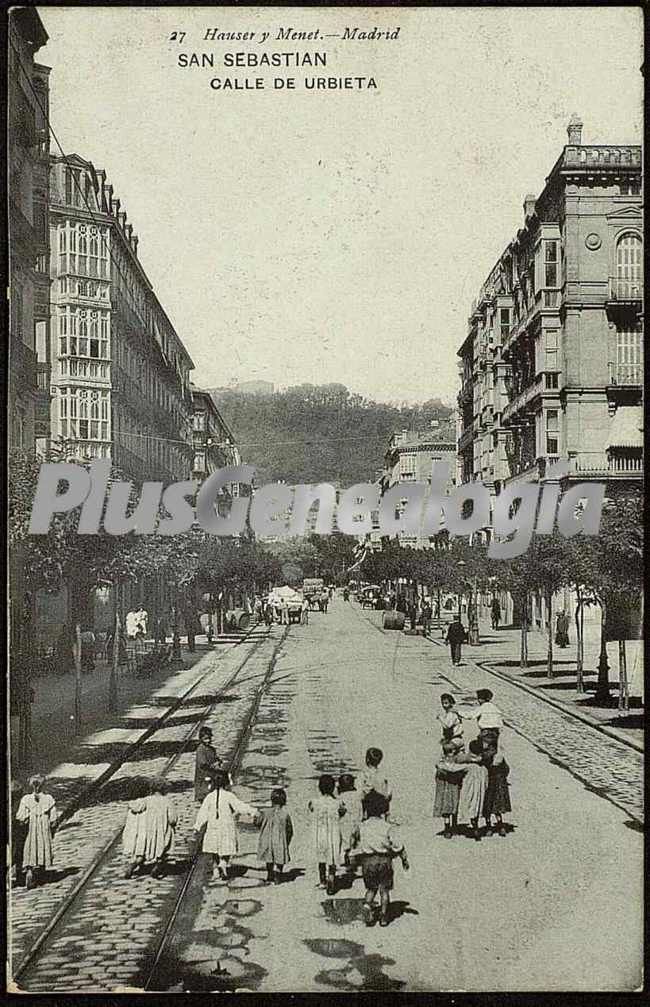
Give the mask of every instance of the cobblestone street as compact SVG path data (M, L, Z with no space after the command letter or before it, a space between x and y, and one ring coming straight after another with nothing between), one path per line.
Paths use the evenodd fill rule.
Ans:
M72 991L142 988L176 991L241 989L271 991L563 989L607 990L634 989L640 982L642 861L641 810L641 754L469 663L452 670L445 649L420 638L382 631L379 616L337 599L328 614L314 614L309 625L292 628L283 643L279 626L250 656L236 681L208 716L220 752L231 757L265 675L270 674L235 774L235 793L259 807L267 804L272 786L286 786L296 833L284 884L268 887L256 858L257 836L253 827L240 827L240 853L227 888L211 881L209 859L200 854L181 902L177 901L188 872L193 816L193 751L182 753L168 773L180 821L169 875L159 882L147 876L125 881L120 847L111 850L20 979L20 989ZM411 857L411 872L396 867L392 923L384 930L366 928L361 919L362 882L342 879L334 898L317 890L307 801L316 795L319 773L357 772L370 744L380 745L395 797L390 810ZM506 837L442 839L440 821L431 819L433 765L439 753L438 698L444 690L462 696L489 685L507 721L502 744L511 767L512 827ZM16 891L13 914L16 955L29 945L95 854L124 820L125 791L110 793L75 815L55 838L56 869L63 877L31 892ZM155 734L121 776L153 775L182 744L182 732L207 709L198 696L176 723ZM238 652L225 656L202 693L219 688Z

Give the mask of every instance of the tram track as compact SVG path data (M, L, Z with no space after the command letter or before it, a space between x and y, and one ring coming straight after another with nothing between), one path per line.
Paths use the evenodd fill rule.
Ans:
M109 867L113 869L119 857L117 846L123 830L123 821L114 829L85 869L73 887L65 896L55 912L41 929L37 937L20 959L13 971L14 982L29 993L32 977L38 982L38 973L42 958L46 958L69 922L75 919L77 908L87 899L94 882ZM248 705L241 725L238 729L235 743L224 760L229 767L235 767L258 708L260 700L275 662L275 658L289 631L288 626L275 641L268 632L261 635L228 677L210 696L189 728L177 742L178 748L167 760L163 768L155 773L170 778L183 760L191 765L193 758L193 741L201 725L214 715L235 686L242 682L241 673L257 655L265 643L272 642L272 654L261 680L253 689L252 700ZM215 671L214 667L191 685L157 723L155 730L148 733L147 741L162 727L172 714L188 703L199 688ZM91 789L95 797L121 767L116 765L114 771L98 786ZM180 904L187 884L183 883L174 907ZM168 918L163 927L162 945L170 923ZM190 877L195 867L192 860L186 875ZM182 778L186 779L186 766L180 770ZM131 748L120 765L134 752ZM153 960L158 961L160 955L157 951ZM136 745L141 746L145 739L141 738ZM65 988L74 990L74 984Z

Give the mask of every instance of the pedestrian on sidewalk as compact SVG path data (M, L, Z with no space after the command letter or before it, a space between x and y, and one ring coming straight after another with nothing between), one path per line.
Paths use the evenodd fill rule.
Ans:
M476 719L480 737L488 737L498 742L500 732L503 727L503 716L499 708L492 702L493 694L490 689L480 689L476 692L478 707L471 707L459 706L458 713L464 719Z
M282 880L282 872L285 865L291 860L289 849L293 833L293 827L291 818L286 808L287 798L286 791L281 788L275 788L271 794L271 807L261 811L261 824L258 845L258 860L265 864L267 873L266 883L280 884Z
M25 793L24 788L18 780L12 779L11 784L11 873L12 879L15 883L23 872L23 851L28 832L28 827L25 821L17 819L17 812Z
M427 597L422 609L422 614L423 636L429 636L431 632L432 614L432 607L429 599Z
M498 597L495 596L492 601L491 608L491 624L493 630L498 630L501 617L501 606Z
M340 820L346 813L345 808L334 795L335 787L334 777L329 774L324 774L319 777L318 785L320 796L308 802L308 809L314 816L314 842L319 874L318 888L326 888L328 896L335 894L336 872L341 860L342 838Z
M462 752L464 747L462 739L451 739L442 743L442 756L436 765L433 813L433 818L442 817L444 821L444 829L443 836L451 839L457 828L458 810L461 790L465 768L457 766L457 758Z
M556 629L555 642L560 648L564 649L570 645L569 636L568 632L569 628L569 618L566 612L564 610L558 613L556 621Z
M365 761L365 767L360 779L360 792L365 815L365 803L367 795L372 791L382 794L386 798L389 805L392 799L392 792L384 769L380 768L383 758L383 753L381 749L375 747L371 747L366 750Z
M257 809L242 801L229 791L229 776L222 770L214 770L214 789L207 794L199 810L194 827L197 843L203 830L202 851L213 856L213 880L223 883L228 881L229 859L238 852L238 840L236 820L239 816L245 815L257 822L259 818Z
M364 920L367 926L373 926L377 919L374 901L379 892L380 904L379 923L382 928L390 923L390 892L393 888L394 876L392 861L396 856L400 857L404 869L409 870L409 862L405 848L393 835L386 817L388 810L388 802L382 794L373 791L368 795L366 803L367 818L359 824L353 838L355 858L360 862L366 891L363 906Z
M455 762L464 773L460 796L458 811L458 818L470 823L472 830L473 838L477 841L481 841L481 834L479 830L479 819L483 812L488 780L488 771L484 762L483 749L483 741L479 738L475 738L469 743L469 753L458 753Z
M443 712L437 715L437 719L441 725L442 731L442 742L455 741L459 741L461 749L464 748L462 719L455 707L455 701L453 696L448 693L444 693L439 697Z
M135 792L128 805L127 813L122 835L123 850L128 862L124 878L128 879L140 872L145 860L146 844L146 799L149 795L150 789L149 781L144 780L136 781L133 788Z
M417 604L413 601L408 602L408 608L407 612L411 631L415 632L417 624Z
M354 867L351 862L352 837L363 818L363 810L360 792L356 789L354 776L345 772L339 776L337 790L341 805L345 808L345 812L340 821L342 841L343 862L348 872L354 874Z
M461 660L462 645L467 639L467 634L460 618L457 614L450 624L447 631L446 637L446 641L450 646L452 665L459 665Z
M303 598L301 606L301 623L304 625L308 625L309 621L309 602L307 598Z
M491 817L495 814L497 831L500 837L506 837L506 828L503 822L503 814L511 812L511 805L508 780L509 772L509 766L502 752L498 751L497 745L491 738L484 738L483 743L483 759L488 771L488 779L483 811L486 824L486 835L492 835L493 831Z
M53 865L52 837L58 816L54 799L50 794L43 792L44 778L37 773L29 779L29 792L22 797L16 813L16 821L27 824L27 831L23 851L23 866L25 870L25 888L32 888L43 872Z

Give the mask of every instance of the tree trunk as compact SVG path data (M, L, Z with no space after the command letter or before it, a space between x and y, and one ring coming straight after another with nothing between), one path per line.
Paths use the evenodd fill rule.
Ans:
M548 591L546 596L547 618L548 622L547 627L547 675L550 679L554 677L553 652L553 615L552 592Z
M610 686L608 674L609 670L606 643L606 603L601 600L601 636L597 686L595 697L597 701L602 703L607 704L611 701Z
M580 694L584 694L584 653L583 630L583 604L581 588L576 585L576 598L577 600L575 612L576 636L576 691Z
M618 703L619 709L627 711L629 708L629 686L627 674L626 653L626 643L624 639L619 639L618 644L619 678L619 692Z
M523 600L521 618L521 637L520 668L528 668L528 662L528 595L524 593Z
M108 701L108 711L112 713L117 712L118 706L118 672L120 645L121 627L118 608L116 604L113 642L111 660L111 666L109 678Z
M81 712L81 628L78 622L75 627L75 639L73 651L75 671L74 721L75 731L77 734L81 728L82 717Z

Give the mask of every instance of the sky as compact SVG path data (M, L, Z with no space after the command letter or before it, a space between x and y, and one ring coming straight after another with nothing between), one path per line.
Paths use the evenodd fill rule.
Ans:
M195 362L194 383L207 388L260 378L278 385L337 382L378 401L415 402L438 397L452 404L458 387L456 351L465 336L470 304L499 255L521 224L524 195L539 193L566 140L566 127L573 112L582 116L584 143L639 143L642 135L642 20L637 7L448 8L38 7L50 39L35 58L52 67L50 121L63 149L103 167L140 239L139 256L160 301ZM226 53L326 52L327 68L225 68ZM397 39L276 41L279 27L339 36L346 27L367 29L399 30ZM376 90L307 90L304 77L374 77ZM263 77L265 90L214 90L210 81ZM207 29L257 32L250 42L202 41ZM214 53L215 68L179 68L178 53ZM273 88L274 78L295 77L295 90Z

